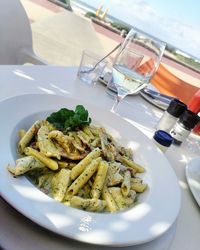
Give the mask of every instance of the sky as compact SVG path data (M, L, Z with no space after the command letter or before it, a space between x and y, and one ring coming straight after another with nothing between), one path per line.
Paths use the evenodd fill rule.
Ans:
M153 35L185 52L190 54L200 59L200 0L81 0L84 2L92 6L97 8L101 5L103 5L103 11L108 8L109 9L108 14L113 16L135 27Z

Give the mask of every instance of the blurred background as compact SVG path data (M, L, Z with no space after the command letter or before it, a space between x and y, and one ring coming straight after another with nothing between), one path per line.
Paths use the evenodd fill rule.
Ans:
M115 47L124 38L132 26L144 31L166 42L167 46L162 63L167 70L176 77L196 88L200 88L200 51L198 47L200 43L200 20L198 17L198 11L200 7L200 2L194 0L186 1L188 0L176 1L170 0L166 1L152 0L113 0L109 1L93 0L72 1L68 0L21 0L29 18L32 30L34 50L51 64L67 66L79 66L82 50L87 49L103 56Z

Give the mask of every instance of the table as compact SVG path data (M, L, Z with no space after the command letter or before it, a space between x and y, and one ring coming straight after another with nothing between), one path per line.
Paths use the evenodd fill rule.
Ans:
M114 101L112 97L107 94L103 85L99 83L94 86L90 86L81 82L76 76L77 68L69 67L45 66L0 66L0 101L13 96L28 93L39 93L56 94L87 99L88 102L92 102L96 105L104 109L110 109ZM180 147L172 145L167 152L166 156L174 169L178 179L182 194L182 201L180 213L177 220L168 231L164 235L153 241L139 246L125 247L122 249L141 250L164 250L168 249L173 250L199 250L200 242L199 234L200 230L200 210L189 189L185 177L185 166L191 159L199 155L200 138L191 134L185 143ZM95 246L71 240L57 235L37 225L26 218L11 207L2 199L0 201L0 216L1 220L0 235L0 244L2 248L10 250L49 249L55 249L59 250L66 249L111 249L107 247ZM121 117L134 125L150 138L155 130L155 126L163 112L146 101L140 95L132 97L132 96L127 97L119 107L118 113Z

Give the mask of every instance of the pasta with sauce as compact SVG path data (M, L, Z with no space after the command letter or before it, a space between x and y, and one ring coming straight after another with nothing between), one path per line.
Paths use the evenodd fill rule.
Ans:
M18 143L18 151L20 154L20 158L16 160L16 165L13 167L9 165L7 167L8 171L15 176L25 175L41 190L56 200L66 205L93 212L117 212L134 205L137 200L138 195L146 190L147 186L139 176L146 169L133 161L133 155L132 150L123 147L116 143L110 134L108 134L104 128L91 125L87 125L80 129L76 129L64 133L56 128L46 120L37 121L27 130L19 133L21 138Z

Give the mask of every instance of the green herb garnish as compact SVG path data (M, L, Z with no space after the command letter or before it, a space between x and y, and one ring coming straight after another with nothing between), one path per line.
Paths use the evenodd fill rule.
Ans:
M87 110L81 105L77 105L75 109L75 111L64 108L63 108L56 112L53 112L48 118L47 116L47 121L54 125L56 128L64 132L64 133L70 130L74 130L74 129L82 127L90 124L91 123L91 119Z

